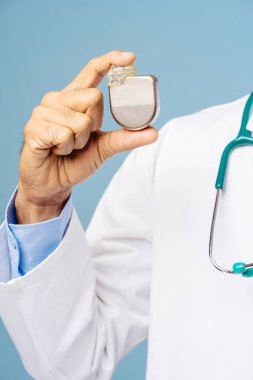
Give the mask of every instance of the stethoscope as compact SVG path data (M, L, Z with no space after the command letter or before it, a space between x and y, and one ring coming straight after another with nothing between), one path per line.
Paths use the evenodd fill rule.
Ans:
M251 135L251 132L246 129L253 106L253 91L248 98L245 106L243 111L242 120L239 132L236 138L229 143L225 148L222 154L215 186L217 190L211 225L209 244L209 256L211 261L215 268L222 272L233 274L241 274L245 277L253 277L253 263L247 264L243 262L238 262L234 263L231 270L222 267L214 260L213 253L213 244L215 225L220 194L221 191L224 190L224 182L228 164L228 159L230 154L232 150L240 146L253 145L253 139Z

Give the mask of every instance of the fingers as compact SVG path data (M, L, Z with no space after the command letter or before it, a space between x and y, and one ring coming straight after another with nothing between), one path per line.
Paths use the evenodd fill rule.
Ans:
M111 51L111 52L91 60L77 76L63 91L47 93L43 98L40 106L36 107L33 112L25 134L30 142L32 141L30 137L33 136L35 149L51 149L56 155L65 155L70 153L75 149L83 149L88 142L91 132L96 132L101 128L103 116L103 97L100 91L95 88L89 88L97 85L112 65L117 65L124 66L132 64L135 59L134 53L118 51ZM104 156L107 158L118 152L130 149L153 142L155 138L155 132L144 131L133 133L123 130L105 133L98 133L100 146Z
M46 121L50 125L58 124L58 125L69 129L74 139L74 144L73 149L82 149L88 141L92 128L99 130L100 126L96 121L93 126L93 121L91 117L87 114L77 112L67 109L61 109L38 106L33 111L32 115L31 120L38 121ZM40 131L37 132L40 133Z
M96 88L88 88L84 89L82 88L80 89L76 89L67 91L53 92L48 92L43 98L41 102L42 106L47 106L59 108L68 108L78 112L82 112L82 113L86 112L88 108L93 107L97 105L102 108L103 104L103 96L100 90Z
M48 122L44 120L30 120L27 125L25 129L25 144L32 147L33 152L40 151L38 152L44 151L47 157L48 153L49 148L56 155L68 155L74 150L75 140L73 132L68 128L64 126L57 124Z
M50 92L45 95L42 100L41 104L46 107L51 107L55 108L72 110L84 114L89 117L92 121L92 126L91 131L94 131L102 127L103 113L103 97L102 92L95 88L88 88L86 89L79 89L67 91L55 92ZM63 122L64 126L66 124Z
M81 88L94 87L98 85L102 81L103 77L109 70L112 65L120 66L124 66L131 65L134 61L136 57L134 53L114 50L96 58L93 58L81 71L74 79L65 89L66 90Z
M148 127L144 129L139 131L131 131L124 129L119 130L115 131L107 132L100 133L98 139L98 144L97 144L100 156L101 156L103 161L109 158L118 153L136 148L145 145L155 142L158 136L158 131L152 127Z

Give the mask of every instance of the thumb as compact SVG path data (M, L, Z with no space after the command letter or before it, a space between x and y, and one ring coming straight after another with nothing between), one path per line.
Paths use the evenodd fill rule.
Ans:
M148 127L144 129L137 131L131 131L126 129L116 130L117 131L102 132L98 137L98 147L100 155L103 159L107 159L118 153L129 150L152 143L156 141L158 136L158 131L152 127Z

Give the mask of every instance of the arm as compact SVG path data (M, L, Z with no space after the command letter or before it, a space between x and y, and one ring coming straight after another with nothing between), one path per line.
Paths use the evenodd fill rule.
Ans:
M146 335L148 312L148 290L151 244L152 182L152 177L146 155L139 157L139 152L131 156L115 178L101 203L88 231L89 243L74 211L63 239L54 251L39 265L22 277L0 284L0 314L18 350L29 373L36 379L109 379L118 360ZM121 130L106 132L101 131L103 108L101 92L94 88L111 65L130 65L134 59L134 54L115 51L92 60L63 91L45 94L40 106L35 108L25 129L25 140L20 162L20 177L18 191L15 202L18 222L22 224L38 223L57 217L60 213L74 185L87 179L107 159L117 153L154 142L157 137L156 129L149 127L142 131L132 131ZM138 182L138 187L133 186Z
M153 184L152 165L149 148L137 150L129 156L110 184L96 210L85 236L75 211L63 240L54 252L42 263L25 276L10 282L2 288L1 307L2 318L18 349L29 373L36 379L110 379L116 364L126 353L147 336L148 320L150 269L152 246L153 196Z
M72 201L70 196L60 215L52 219L34 224L18 224L9 222L7 227L15 240L14 244L14 248L12 242L9 242L9 248L11 252L15 248L15 251L19 251L19 258L12 267L17 275L16 276L12 275L12 278L24 275L34 268L51 254L61 242L65 234L72 212Z
M5 221L1 227L0 232L0 241L3 245L0 249L1 254L0 259L0 281L5 282L23 275L30 271L37 265L48 257L48 256L60 243L66 231L72 212L72 201L70 196L60 215L52 219L33 224L17 224L15 208L14 202L15 204L16 190L7 207L5 215Z

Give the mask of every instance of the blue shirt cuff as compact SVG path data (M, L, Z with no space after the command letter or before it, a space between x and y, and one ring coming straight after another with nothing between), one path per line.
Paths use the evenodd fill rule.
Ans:
M62 240L67 229L72 213L72 198L70 196L61 213L58 217L38 223L30 224L17 224L16 218L15 201L17 191L16 189L7 207L6 214L6 224L10 258L11 265L12 279L24 275L43 261L55 250Z

